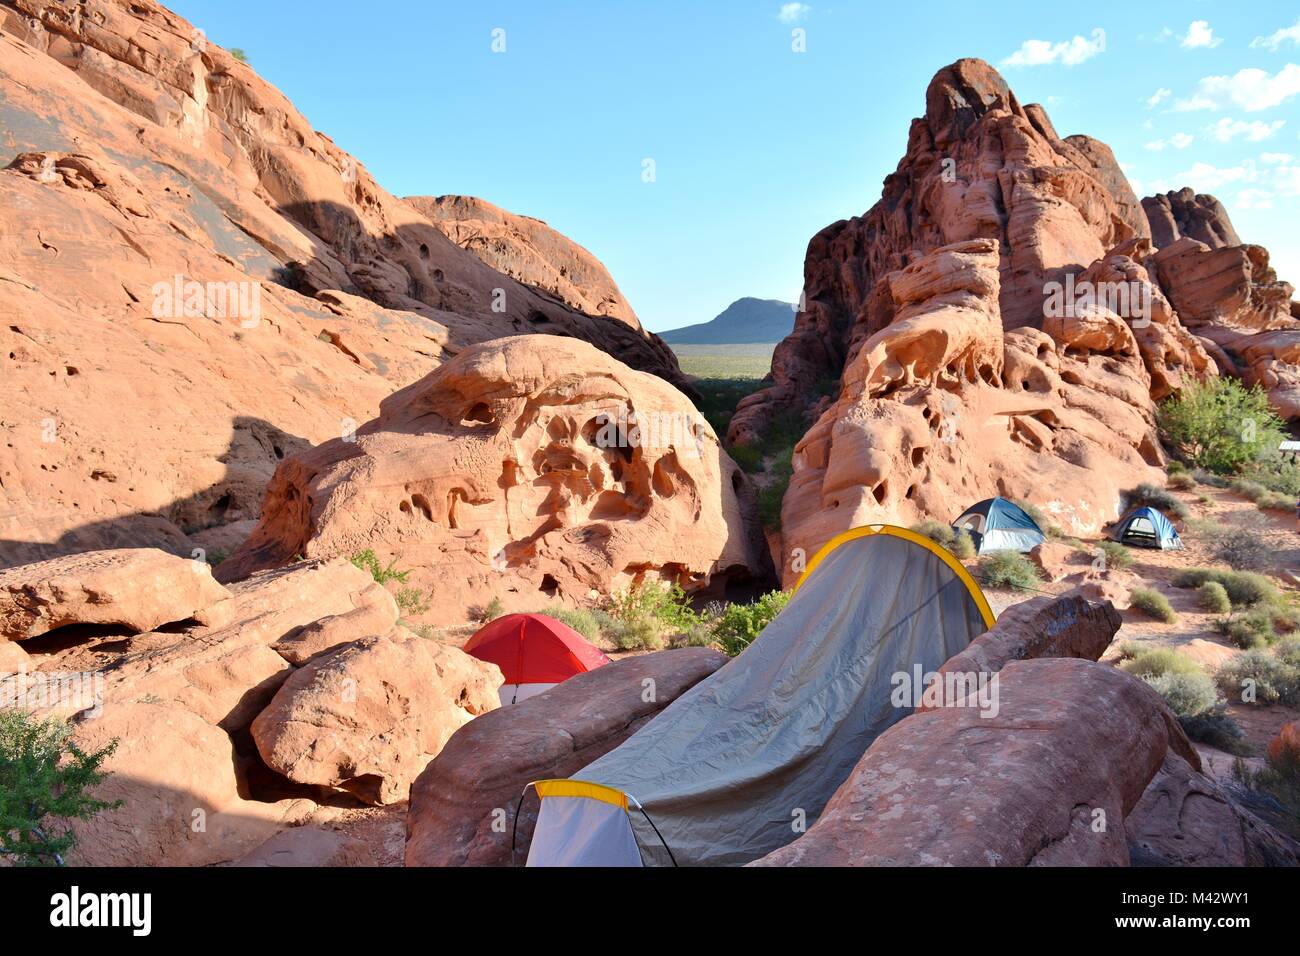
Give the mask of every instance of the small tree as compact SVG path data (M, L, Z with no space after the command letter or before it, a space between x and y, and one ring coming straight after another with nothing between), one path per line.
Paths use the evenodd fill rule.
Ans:
M76 840L69 823L73 819L88 819L100 811L120 807L121 801L107 802L90 797L86 791L102 782L107 775L99 768L117 748L117 740L90 754L83 751L70 741L71 729L65 720L40 720L21 710L4 710L0 712L0 852L14 858L19 865L64 865L64 858Z
M1233 378L1219 377L1204 383L1191 383L1185 386L1179 395L1162 403L1158 412L1158 423L1167 443L1177 448L1183 457L1198 466L1220 474L1235 473L1275 449L1284 436L1283 424L1269 404L1267 394L1259 388L1247 389Z

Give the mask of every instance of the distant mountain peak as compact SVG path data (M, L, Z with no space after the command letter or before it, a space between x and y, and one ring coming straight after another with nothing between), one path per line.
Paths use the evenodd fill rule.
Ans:
M792 331L796 308L792 303L746 296L737 299L711 321L662 332L659 336L668 344L716 344L777 343Z

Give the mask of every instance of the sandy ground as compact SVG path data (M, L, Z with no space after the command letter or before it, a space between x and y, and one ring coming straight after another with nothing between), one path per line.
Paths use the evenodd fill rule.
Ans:
M1178 621L1168 625L1132 608L1120 612L1124 623L1102 660L1115 662L1123 644L1171 647L1196 659L1211 675L1225 661L1242 652L1216 632L1211 624L1219 615L1204 612L1197 603L1195 590L1174 588L1170 582L1178 572L1189 567L1224 566L1215 560L1204 534L1197 531L1197 522L1213 521L1230 528L1248 529L1265 537L1275 549L1276 566L1270 570L1273 582L1286 593L1297 593L1296 586L1283 572L1300 568L1300 534L1293 516L1261 511L1252 502L1231 491L1200 485L1188 492L1175 492L1191 509L1192 521L1178 524L1184 548L1181 552L1131 548L1135 563L1128 569L1142 578L1142 584L1163 594L1177 613ZM1267 706L1230 701L1228 711L1245 733L1244 743L1256 762L1281 725L1300 718L1300 710L1279 705ZM1034 595L999 589L987 589L986 594L995 613ZM1216 774L1230 773L1236 758L1199 744L1199 749ZM1067 583L1041 584L1042 591L1057 594L1069 589ZM1079 571L1087 568L1089 560L1081 556L1075 559ZM1099 537L1083 542L1092 545L1104 539Z

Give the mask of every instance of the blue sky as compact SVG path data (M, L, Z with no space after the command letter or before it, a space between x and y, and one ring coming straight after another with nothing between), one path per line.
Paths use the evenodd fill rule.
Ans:
M648 328L659 330L705 321L741 295L796 300L807 242L824 225L869 209L905 149L909 120L923 111L925 87L936 69L962 56L981 56L1000 68L1023 103L1043 102L1060 134L1086 133L1111 144L1140 194L1188 185L1223 199L1243 240L1268 246L1281 276L1300 286L1300 7L1292 2L1105 2L1086 8L1050 0L978 6L929 0L925 3L628 0L443 3L396 0L360 6L338 0L170 0L169 5L223 46L244 48L257 72L284 91L312 123L359 159L396 195L466 193L544 220L603 260ZM494 30L504 30L505 52L493 52ZM804 31L805 52L793 51L795 29ZM654 182L645 182L646 159L654 161Z

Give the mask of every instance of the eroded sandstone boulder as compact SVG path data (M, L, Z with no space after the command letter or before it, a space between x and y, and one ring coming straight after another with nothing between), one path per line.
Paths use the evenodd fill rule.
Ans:
M110 776L92 792L98 799L123 802L122 806L77 823L77 841L70 863L93 866L205 866L234 860L253 850L307 809L297 802L264 803L240 797L232 744L226 733L187 710L157 703L120 703L105 708L101 716L78 723L73 739L84 750L98 749L116 738L119 747L103 766Z
M343 613L325 616L289 634L272 645L274 651L291 664L300 665L317 655L364 637L386 634L398 623L399 611L392 596L381 584L373 583L353 595L354 608Z
M149 631L164 623L183 621L230 596L224 587L214 581L208 564L153 549L125 549L81 553L0 571L0 639L14 641L35 637L59 627L75 624L116 625L131 631Z
M469 608L500 596L509 611L531 611L548 599L585 601L593 590L604 595L648 577L676 581L693 591L741 580L765 580L770 564L745 478L685 396L656 377L632 370L583 342L555 336L521 336L474 345L424 379L386 399L380 417L359 428L353 440L334 440L284 462L269 488L262 521L244 546L219 567L219 577L230 578L286 562L296 555L329 556L372 548L383 560L399 555L412 584L432 593L432 616L462 623Z
M0 402L13 411L0 422L0 567L104 548L153 546L189 555L199 535L257 518L265 485L282 459L374 417L383 396L418 379L467 344L507 335L542 332L585 339L630 364L689 387L658 338L611 315L587 312L497 271L377 183L364 166L314 129L281 93L191 24L152 0L3 0L0 4L0 125L6 134L0 146L0 311L11 318L0 325Z
M1131 331L1121 322L1110 332L1075 336L1067 323L1051 332L1026 327L1005 333L998 313L999 245L995 239L977 239L941 248L882 278L877 290L891 302L889 323L863 342L845 368L839 393L795 447L792 477L782 505L783 579L790 583L800 570L793 556L813 554L836 534L859 525L880 522L908 525L931 515L948 520L966 503L997 495L1033 500L1068 533L1093 533L1118 516L1121 489L1159 478L1160 448L1150 399L1151 379Z
M249 728L262 758L269 767L295 782L341 788L374 805L405 799L410 784L456 730L471 719L499 706L500 669L457 650L395 629L386 635L364 638L308 662L290 676Z
M882 197L865 215L834 223L810 240L805 265L804 300L791 335L776 348L772 366L773 386L742 401L729 427L729 438L742 442L755 440L779 409L808 407L824 381L838 379L860 344L894 320L892 298L880 290L881 279L939 248L976 239L997 242L997 314L1005 329L1041 324L1048 283L1081 271L1124 242L1150 236L1146 215L1108 147L1085 136L1059 137L1041 106L1022 106L1001 76L981 59L962 59L938 71L926 91L926 114L912 122L906 153L885 183Z
M407 823L406 866L510 865L515 809L526 783L541 779L569 776L622 743L668 704L727 662L725 654L705 648L683 648L626 658L571 678L539 696L488 713L457 731L412 786ZM516 864L525 859L538 811L537 796L530 794L519 813Z
M1128 865L1129 852L1124 823L1172 751L1197 766L1195 753L1161 698L1146 684L1107 665L1073 658L1013 661L1000 670L997 715L983 717L980 708L953 706L917 713L892 726L876 740L806 834L753 864L762 866L893 865L1021 866L1030 865Z
M1152 242L1158 250L1173 244L1184 236L1202 243L1211 249L1242 244L1222 204L1213 196L1195 193L1190 187L1142 199L1142 205L1150 225Z

